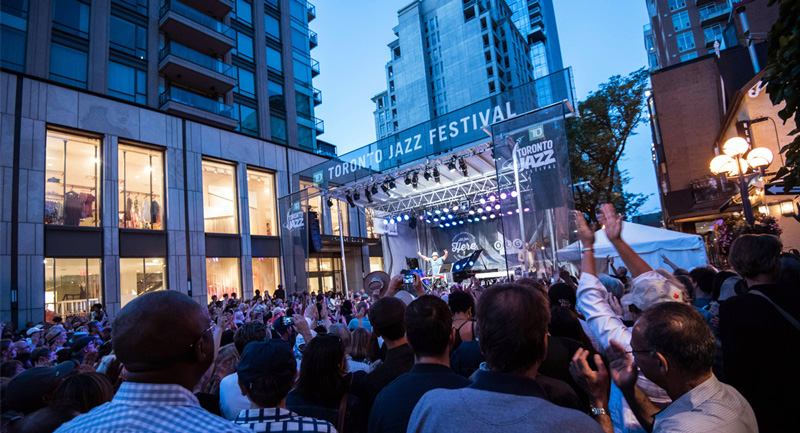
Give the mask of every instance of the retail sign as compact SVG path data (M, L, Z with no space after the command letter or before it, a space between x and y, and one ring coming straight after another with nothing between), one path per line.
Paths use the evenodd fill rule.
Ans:
M541 124L533 127L528 130L529 136L529 140L533 141L534 140L539 139L544 137L544 129Z
M313 183L319 185L323 183L324 179L324 172L325 171L321 170L316 172L313 175Z
M291 211L287 212L287 217L284 226L285 229L291 232L295 231L295 230L304 228L305 226L304 218L305 214L301 209L299 201L293 204Z

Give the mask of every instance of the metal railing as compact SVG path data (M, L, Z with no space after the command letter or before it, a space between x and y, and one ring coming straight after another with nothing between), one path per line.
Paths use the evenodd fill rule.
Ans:
M316 18L316 10L315 5L309 2L308 1L306 6L307 8L308 20L309 22Z
M201 25L206 28L231 38L235 38L235 31L230 27L182 3L175 0L166 0L164 4L160 7L159 18L163 18L166 13L171 11L192 21Z
M159 104L162 106L170 101L176 102L229 118L233 118L233 108L223 103L179 88L169 87L159 95Z
M313 92L312 96L314 101L316 106L322 102L322 98L321 94L322 94L321 90L312 87L312 92Z
M312 48L316 47L318 44L318 35L315 31L309 30L309 35L308 33L310 45L311 49Z
M169 41L164 47L159 50L159 62L169 55L173 55L207 69L227 76L236 79L235 72L231 66L211 57L173 41Z
M315 76L320 74L320 65L318 61L312 58L310 60L310 67L312 72L312 76Z
M321 119L314 117L311 119L314 121L316 130L318 135L324 133L324 121Z
M699 9L699 11L701 22L720 17L729 14L732 8L731 5L725 4L721 4L710 7Z

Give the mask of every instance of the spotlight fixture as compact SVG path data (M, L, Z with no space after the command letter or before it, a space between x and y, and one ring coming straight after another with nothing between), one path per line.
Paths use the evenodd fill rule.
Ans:
M430 181L432 176L431 176L430 172L426 169L424 172L424 175L423 175L426 181Z
M354 208L356 205L354 201L352 196L348 193L345 197L349 205Z
M418 173L416 172L414 172L412 180L412 186L414 190L417 190L418 188L418 179L419 181Z
M479 199L480 204L484 204L486 203L486 199L482 197L481 199L480 197L480 201Z
M495 210L499 210L501 207L501 205L500 204L496 204L494 207Z
M410 222L409 223L409 228L413 230L416 229L417 224L417 220L412 218Z
M366 188L364 191L366 199L367 199L368 203L373 203L372 194L369 188Z
M447 167L450 172L452 172L456 171L457 167L456 169L455 159L451 159L447 164Z
M465 223L463 222L465 221L462 220L458 221L459 226L460 225L462 225Z
M378 189L376 185L374 183L371 188L371 192L373 195L378 193Z
M404 181L405 185L411 185L412 181L410 176L410 172L409 174L406 174Z
M428 216L432 216L434 214L430 211L426 211L426 215Z
M383 221L385 225L388 225L389 223L389 219L384 219Z
M491 215L490 213L490 218L493 219L496 217L494 213L492 213Z
M393 190L397 187L394 181L395 180L391 180L389 183L389 188Z
M334 203L333 202L331 198L327 198L326 205L327 203L328 207L332 207Z
M475 214L475 210L471 209L470 209L468 213L470 214L468 215L473 215Z
M489 201L491 202L495 202L497 198L495 198L497 197L493 194L489 196Z
M478 213L480 214L484 212L484 209L482 208L478 208L477 210L477 214Z
M460 159L459 160L459 168L461 172L464 177L468 177L468 172L466 163L464 159L462 158Z
M481 217L481 220L487 220L487 216L485 215Z
M491 206L487 206L486 205L485 210L488 212L492 210L492 207Z
M507 214L507 215L511 215L514 213L512 211L508 211Z
M407 214L406 213L403 217L404 220L408 221L410 218L411 217Z
M436 215L441 214L442 211L438 209L436 209L435 212Z
M449 214L448 213L447 218L451 220L454 219L454 215L453 214Z
M391 193L389 193L389 189L385 182L382 184L381 185L381 189L387 196Z
M527 208L527 207L522 210L525 212L529 212L530 210L530 208Z
M434 179L436 183L440 183L440 171L439 173L438 167L434 167L432 172Z
M438 217L434 217L433 220L434 222L438 222L439 220L439 218Z
M511 193L511 197L516 198L518 195L517 191L512 191Z
M503 192L500 195L500 199L503 200L504 200L508 197L507 193Z
M426 219L425 221L427 224L431 224L432 221L430 219Z

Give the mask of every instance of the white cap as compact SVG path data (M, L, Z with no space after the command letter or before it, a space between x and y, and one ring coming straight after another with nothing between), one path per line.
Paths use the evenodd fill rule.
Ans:
M634 305L643 311L658 303L670 301L675 302L685 302L682 289L654 271L649 271L635 278L632 283L633 288L632 292L625 295L620 300L622 305Z

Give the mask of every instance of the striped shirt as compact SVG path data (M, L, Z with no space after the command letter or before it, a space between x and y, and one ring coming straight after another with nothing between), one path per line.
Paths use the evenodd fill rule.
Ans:
M255 432L279 432L283 433L308 432L336 433L336 429L329 422L308 417L303 417L286 409L280 408L264 408L258 409L243 410L236 419L235 423L249 428Z
M98 433L102 432L125 433L143 432L154 433L185 433L216 432L247 433L251 431L210 413L201 407L196 397L188 390L177 384L158 384L126 382L122 384L111 402L98 406L87 413L79 416L61 426L56 432L61 433Z
M730 433L758 433L758 427L754 413L749 404L741 394L732 387L722 383L712 374L710 378L677 399L654 417L654 424L653 433L707 432L716 431Z

